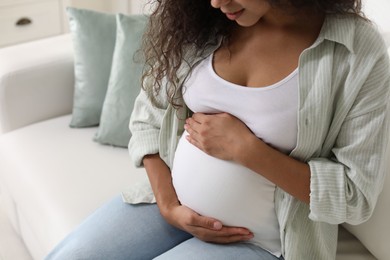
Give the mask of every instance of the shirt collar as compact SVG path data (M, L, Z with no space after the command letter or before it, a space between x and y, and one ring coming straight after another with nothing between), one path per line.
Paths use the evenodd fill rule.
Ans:
M343 45L352 53L354 53L354 44L356 21L357 18L353 17L349 17L337 15L327 15L325 19L319 35L316 41L313 45L313 47L318 45L325 40L332 41Z

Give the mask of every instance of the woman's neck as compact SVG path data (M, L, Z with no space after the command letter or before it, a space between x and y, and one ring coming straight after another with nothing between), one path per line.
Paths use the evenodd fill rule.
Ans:
M244 46L255 46L260 42L267 41L273 44L280 45L284 45L286 41L295 43L302 46L307 47L314 43L320 32L326 16L321 14L311 15L304 15L300 14L288 15L274 12L272 15L271 13L259 21L256 25L249 27L242 27L238 25L235 27L228 41L226 46L233 54L235 50L239 51Z
M250 27L242 27L237 25L233 34L243 34L249 36L252 34L254 35L258 35L266 31L272 31L276 33L289 34L296 34L300 35L304 34L317 35L320 31L325 18L325 14L307 10L285 9L273 8L254 25Z

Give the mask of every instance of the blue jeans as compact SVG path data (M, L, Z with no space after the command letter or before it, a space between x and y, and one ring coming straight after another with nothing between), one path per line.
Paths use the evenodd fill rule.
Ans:
M79 260L83 259L98 260L147 260L152 259L165 260L186 259L203 260L212 259L235 260L239 259L274 260L278 258L259 247L246 243L237 243L225 245L207 243L195 238L191 235L170 225L162 218L156 204L131 205L123 203L120 195L97 210L59 244L54 249L45 259L50 260Z

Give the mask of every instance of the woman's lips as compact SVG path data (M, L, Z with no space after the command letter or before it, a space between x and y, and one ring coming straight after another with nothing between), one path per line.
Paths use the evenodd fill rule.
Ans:
M226 13L227 18L231 20L235 20L239 18L243 12L244 10L245 9L240 9L242 10L232 13Z

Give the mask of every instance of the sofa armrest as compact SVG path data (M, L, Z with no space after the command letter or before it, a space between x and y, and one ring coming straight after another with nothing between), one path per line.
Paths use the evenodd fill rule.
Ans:
M390 31L386 31L388 32L384 32L383 35L385 42L388 48L390 48Z
M73 50L72 45L71 36L68 34L4 48L0 49L0 134L8 132L13 130L36 122L71 113L73 96L74 80Z

